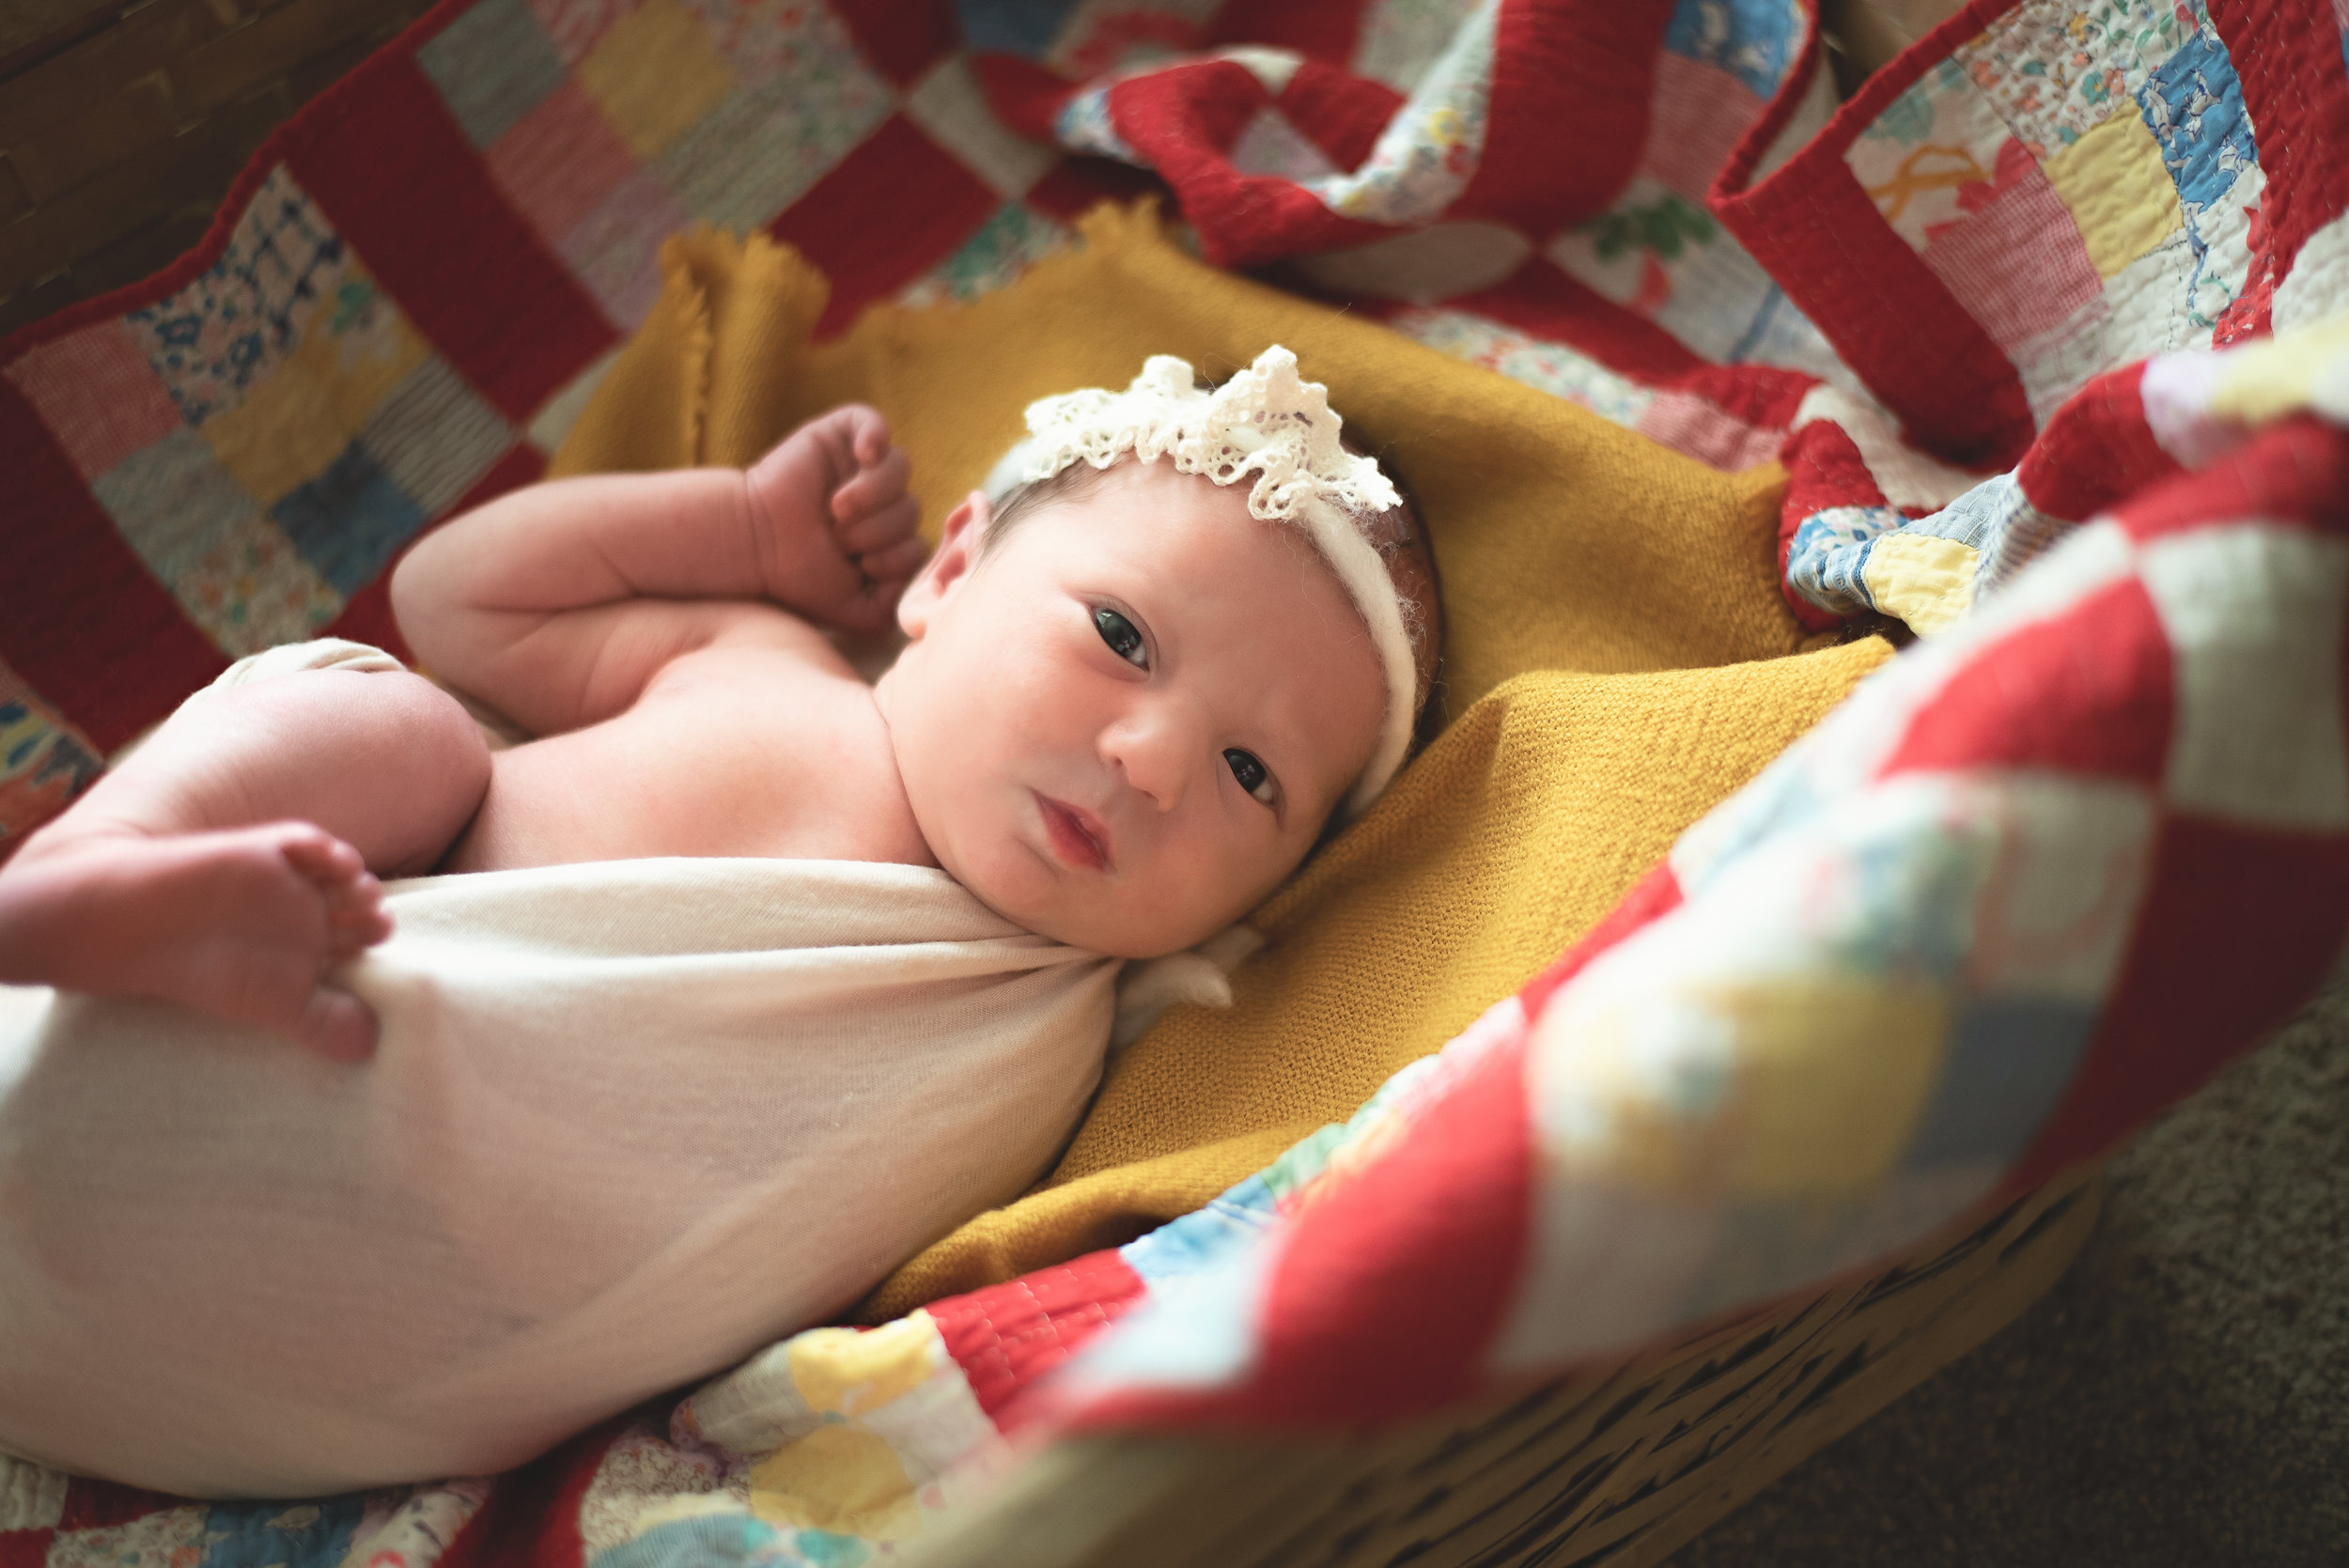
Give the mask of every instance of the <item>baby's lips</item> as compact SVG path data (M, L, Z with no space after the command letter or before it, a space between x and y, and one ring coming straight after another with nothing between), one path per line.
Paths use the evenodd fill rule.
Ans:
M1047 832L1064 860L1106 871L1114 866L1112 838L1105 824L1082 808L1036 792Z

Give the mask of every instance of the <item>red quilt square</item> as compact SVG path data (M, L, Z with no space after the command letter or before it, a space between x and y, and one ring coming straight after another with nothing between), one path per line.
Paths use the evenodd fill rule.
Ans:
M1338 169L1354 170L1369 158L1380 134L1405 102L1404 96L1384 84L1309 60L1297 70L1276 100L1281 113L1321 149Z
M132 1523L153 1514L188 1506L188 1499L126 1485L77 1477L69 1483L57 1529L67 1531L112 1528Z
M578 283L509 203L411 55L395 44L337 85L330 115L315 116L287 149L290 170L413 324L509 421L524 425L541 404L614 343L617 334Z
M795 245L830 278L832 293L817 334L829 334L844 328L865 304L893 294L952 254L999 209L1000 199L955 158L935 145L901 112L888 120L769 226L775 237Z
M2027 149L2012 137L2000 148L1995 184L1963 187L1958 196L1967 215L1933 231L1921 257L2003 350L2015 357L2102 295L2104 282L2088 256L2072 215Z
M0 505L0 657L103 753L114 750L171 711L183 697L219 674L227 661L192 624L123 538L15 383L0 377L0 471L8 503Z
M2070 1088L2004 1186L2018 1192L2079 1160L2101 1153L2199 1086L2235 1055L2283 1021L2320 986L2349 925L2349 841L2334 834L2275 832L2190 817L2170 817L2161 827L2128 957Z
M576 82L568 82L521 119L485 152L490 171L514 205L544 238L557 241L583 220L640 167L626 145Z
M1910 721L1906 734L1882 768L1884 774L1982 768L2041 770L2158 787L2167 766L2173 719L2172 655L2158 613L2141 582L2132 576L2089 596L2063 614L2028 624L1977 652Z
M7 369L86 479L97 477L132 454L181 427L183 418L144 355L117 319L109 319L53 339L28 350Z
M898 87L909 87L937 60L959 46L959 31L951 0L827 0L832 9L840 16L871 63Z
M2216 0L2207 12L2238 74L2245 109L2256 132L2260 164L2266 178L2262 204L2272 256L2290 265L2309 238L2349 208L2349 84L2342 49L2335 45L2343 16L2337 3L2328 8L2321 0ZM2308 41L2284 47L2286 39Z
M1152 173L1122 163L1097 157L1066 157L1025 194L1024 204L1060 219L1072 220L1103 201L1128 202L1145 195L1165 194L1166 186Z
M992 1418L1041 1374L1066 1361L1075 1349L1142 1299L1145 1287L1115 1250L1106 1250L930 1305L927 1309L947 1350L960 1367L981 1408Z
M0 1568L44 1568L55 1531L47 1529L0 1531Z

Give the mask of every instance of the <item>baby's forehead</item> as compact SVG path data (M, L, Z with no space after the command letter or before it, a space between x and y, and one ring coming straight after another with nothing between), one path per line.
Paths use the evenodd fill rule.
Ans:
M1059 518L1058 539L1064 544L1080 538L1128 562L1174 569L1183 565L1214 572L1270 574L1286 577L1331 570L1302 527L1289 520L1258 519L1251 512L1247 484L1219 485L1206 476L1184 473L1163 460L1145 464L1128 458L1050 500L1044 508Z
M1201 498L1229 497L1245 510L1248 488L1245 483L1219 484L1206 474L1186 472L1165 458L1146 460L1130 454L1122 455L1105 468L1097 468L1088 462L1075 462L1045 483L1066 485L1072 496L1097 499L1154 491Z
M1227 560L1207 563L1236 578L1248 571L1283 586L1319 574L1341 595L1347 595L1341 575L1299 522L1255 519L1248 508L1252 474L1221 486L1206 475L1182 472L1170 460L1143 461L1128 453L1104 470L1079 460L1048 478L1019 486L1005 494L990 549L1021 531L1028 514L1059 512L1078 538L1094 526L1125 561L1147 569L1159 562L1195 555L1206 540L1169 518L1218 519L1227 525L1212 532L1230 545ZM1361 526L1387 568L1388 582L1401 602L1415 669L1414 711L1431 690L1442 620L1433 562L1408 502Z

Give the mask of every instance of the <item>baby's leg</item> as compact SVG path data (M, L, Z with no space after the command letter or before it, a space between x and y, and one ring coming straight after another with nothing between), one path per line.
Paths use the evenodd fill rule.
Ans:
M329 1055L355 1060L372 1049L375 1021L357 999L320 984L325 970L389 934L375 876L428 871L475 812L490 777L489 752L457 701L415 675L323 669L213 691L175 714L139 749L0 867L0 981L168 999L231 1020L286 1031Z

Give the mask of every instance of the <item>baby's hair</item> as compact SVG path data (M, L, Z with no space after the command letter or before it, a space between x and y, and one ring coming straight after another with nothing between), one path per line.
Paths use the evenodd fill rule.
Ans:
M999 548L1021 520L1055 503L1073 503L1098 486L1110 470L1097 469L1087 462L1078 461L1043 479L1022 480L1004 492L992 507L988 526L979 544L978 559L984 561Z
M1379 554L1395 587L1417 668L1414 718L1430 718L1438 678L1442 626L1442 613L1435 560L1409 486L1382 459L1381 467L1400 495L1399 505L1369 520L1364 535ZM990 521L978 548L978 562L988 559L1023 519L1052 505L1080 501L1119 465L1098 470L1081 459L1043 479L1022 481L1004 492L992 508ZM1341 433L1345 449L1359 456L1373 455ZM1212 384L1201 381L1202 390L1212 390Z

